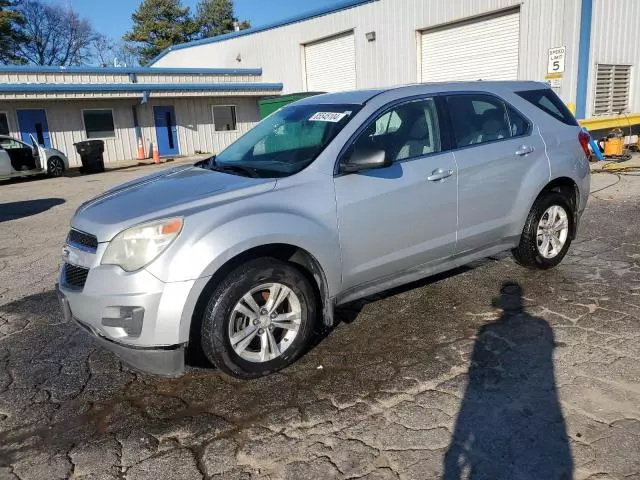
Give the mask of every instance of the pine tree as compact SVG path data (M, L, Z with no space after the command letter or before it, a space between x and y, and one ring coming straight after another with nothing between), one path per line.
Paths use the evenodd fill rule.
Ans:
M134 24L133 29L124 35L125 42L133 43L141 65L146 65L156 56L165 49L174 45L187 42L193 39L199 27L192 18L188 7L182 7L181 0L144 0L132 16Z
M234 15L234 10L232 0L201 0L197 7L197 22L199 26L199 37L206 38L216 36L234 31L236 26L240 29L245 29L250 27L249 21L238 22L238 20Z
M21 44L25 42L26 38L22 33L21 29L24 24L24 18L20 12L15 9L15 0L0 0L0 63L6 64L9 63L26 63L17 52Z

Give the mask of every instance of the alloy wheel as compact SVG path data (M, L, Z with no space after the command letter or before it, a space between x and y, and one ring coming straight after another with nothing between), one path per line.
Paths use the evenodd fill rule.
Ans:
M557 256L561 252L565 245L569 234L569 222L567 212L562 206L557 205L553 205L544 212L539 221L537 231L537 249L541 256L547 259L551 259Z
M253 288L240 299L232 310L228 325L228 337L231 345L236 354L246 361L260 363L276 359L280 356L290 347L297 335L300 328L302 314L300 301L296 294L286 285L279 283L266 283Z

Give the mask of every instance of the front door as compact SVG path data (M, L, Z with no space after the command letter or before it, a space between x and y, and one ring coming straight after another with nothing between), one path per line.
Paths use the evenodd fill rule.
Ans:
M160 156L178 155L179 149L175 116L175 111L173 106L153 106L155 129L156 127L157 146Z
M343 274L343 288L347 289L373 281L396 275L425 264L434 263L452 256L456 238L457 216L456 167L453 153L442 151L435 102L431 97L395 105L376 118L359 136L347 150L345 161L357 151L383 150L394 163L389 167L338 176L335 181L339 233L342 250Z
M38 140L38 144L48 148L51 147L50 137L45 110L41 109L30 109L26 110L18 110L17 113L20 131L21 139L25 143L30 144L30 134Z

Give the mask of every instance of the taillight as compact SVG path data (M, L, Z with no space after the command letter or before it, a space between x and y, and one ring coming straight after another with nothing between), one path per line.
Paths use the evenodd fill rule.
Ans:
M590 137L590 135L585 131L583 130L579 132L578 138L579 142L587 158L591 158L591 152L589 147Z

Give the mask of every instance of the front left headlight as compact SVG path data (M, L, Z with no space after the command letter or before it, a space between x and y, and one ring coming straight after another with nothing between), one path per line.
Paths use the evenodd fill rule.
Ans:
M138 270L146 266L159 256L177 237L182 230L183 218L170 218L134 226L121 232L112 239L103 256L101 264L106 265L117 265L129 272Z

